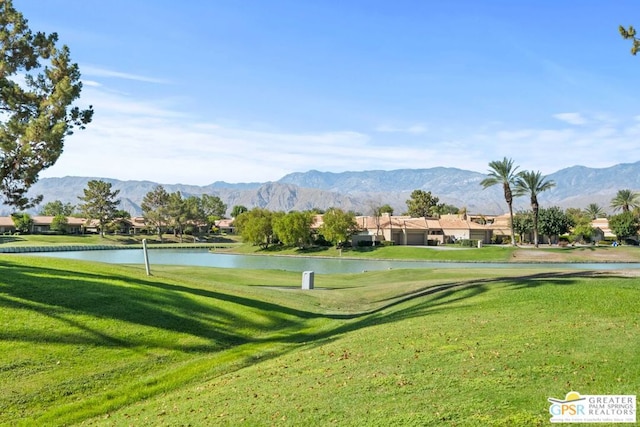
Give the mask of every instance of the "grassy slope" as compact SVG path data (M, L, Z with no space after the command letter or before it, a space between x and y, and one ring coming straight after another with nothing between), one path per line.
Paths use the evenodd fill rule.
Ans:
M590 246L562 247L541 245L538 249L531 246L521 246L517 247L488 245L481 248L464 248L454 245L448 245L438 248L422 246L391 246L371 248L346 248L341 252L333 247L326 247L306 249L286 248L276 246L263 250L255 246L247 245L241 245L228 249L229 252L247 254L313 256L379 259L388 259L434 261L475 262L524 262L543 263L600 262L640 262L640 248L632 246L613 247L607 246Z
M96 234L74 235L40 234L26 234L22 235L0 235L0 246L42 246L75 245L141 245L143 239L146 239L148 244L153 245L158 244L193 244L193 237L185 235L181 243L179 238L169 234L164 234L162 243L156 235L145 235L141 234L131 235L105 235L103 238ZM199 244L197 243L193 246L213 245L225 247L231 247L240 245L239 236L217 236L206 239L206 242Z
M391 271L316 277L317 291L301 292L299 273L167 267L154 269L155 276L145 277L143 269L38 258L1 256L0 301L0 382L0 425L20 419L26 424L104 423L108 425L237 423L243 420L253 424L323 425L335 419L340 425L398 425L434 423L476 424L548 421L546 397L561 397L571 389L584 393L636 393L640 386L640 327L636 316L640 298L637 278L601 273L595 278L582 277L582 273L536 273L477 270Z
M424 295L346 323L324 340L315 340L298 350L223 376L142 402L113 414L106 420L93 420L98 424L176 423L185 422L235 425L244 421L249 425L411 425L548 425L548 397L563 396L571 389L586 394L636 394L640 386L640 327L636 314L640 299L637 279L604 275L593 279L563 273L475 283L473 287Z
M270 255L322 256L327 257L344 257L378 259L421 260L446 261L481 261L508 262L514 248L503 246L486 246L479 250L475 248L462 248L454 246L450 246L445 249L422 246L396 246L353 248L346 248L340 251L332 247L320 247L305 249L275 246L263 250L256 246L244 245L230 249L236 253Z

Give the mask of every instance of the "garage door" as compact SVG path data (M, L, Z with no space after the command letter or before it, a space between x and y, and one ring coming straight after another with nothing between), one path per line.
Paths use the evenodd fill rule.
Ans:
M413 234L409 233L407 236L407 244L410 245L423 245L425 244L424 235L423 233L417 234Z
M395 245L402 245L403 243L403 237L402 233L393 233L393 237L392 239Z

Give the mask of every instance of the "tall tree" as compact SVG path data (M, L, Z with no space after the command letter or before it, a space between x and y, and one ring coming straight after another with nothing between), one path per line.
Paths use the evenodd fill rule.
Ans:
M242 205L234 205L231 212L231 217L234 218L236 218L241 214L248 211L248 208Z
M326 241L336 244L340 244L346 242L349 238L357 229L357 225L354 214L350 212L346 212L337 208L330 208L323 216L323 223L320 228L320 232L324 237Z
M184 230L184 227L188 220L188 213L180 191L178 191L169 194L167 209L167 214L174 232L174 236L179 236L180 242L182 242Z
M311 227L313 220L313 214L309 212L303 212L293 211L279 216L275 216L273 222L273 229L274 233L283 244L290 246L297 246L302 249L308 245L311 239Z
M202 194L200 198L200 204L204 215L204 219L207 223L209 229L214 225L215 221L219 220L225 216L227 207L225 203L223 203L220 197L206 194Z
M372 217L375 223L376 227L376 235L380 235L381 217L386 213L392 216L393 212L393 208L389 204L381 205L380 201L372 199L368 201L368 207L369 213Z
M505 200L508 206L510 216L511 232L511 243L514 247L516 245L515 236L513 225L513 195L511 187L516 182L518 166L514 166L513 160L505 157L500 161L490 161L489 166L488 177L481 181L480 185L482 185L485 189L491 186L498 185L502 185Z
M382 214L386 214L393 215L395 209L388 204L383 204L385 205L380 206L378 210L379 213Z
M210 216L205 212L204 201L202 198L195 196L189 196L183 200L186 225L194 231L199 230L200 227L204 226L209 231L217 218L216 216Z
M65 233L67 232L68 226L68 217L62 214L58 214L53 217L50 227L50 230L54 232Z
M31 199L25 196L29 189L37 180L40 172L54 164L62 153L65 137L71 134L76 127L83 129L92 119L93 111L91 107L83 110L71 104L80 96L82 87L78 65L70 61L70 53L67 46L57 47L58 36L55 32L48 35L42 32L33 33L23 15L14 8L12 0L1 0L0 5L0 127L0 191L6 203L22 209L34 206L42 200L41 196Z
M533 217L532 213L527 211L528 212L519 212L514 215L513 222L514 231L519 237L521 242L525 242L525 235L533 230Z
M127 230L127 229L130 224L131 214L127 211L122 209L118 209L114 212L111 223L109 224L111 231L119 232L123 232Z
M408 209L407 214L414 218L427 217L434 215L434 214L439 202L439 197L432 196L431 192L426 192L423 190L417 189L412 192L409 200L405 201Z
M627 211L620 214L612 216L609 220L609 225L611 230L616 235L617 239L621 241L626 238L633 238L637 237L640 224L637 217L630 212Z
M540 209L539 216L539 231L540 233L549 237L549 244L551 245L553 236L556 237L568 233L575 224L572 218L556 206L545 209Z
M11 217L16 229L16 231L24 233L29 233L31 230L33 224L33 220L31 216L26 213L12 213Z
M636 31L634 27L630 26L626 28L620 25L619 27L619 31L621 35L624 39L628 39L632 40L632 44L631 51L632 55L636 55L640 48L640 40L636 35Z
M244 241L258 245L266 250L272 241L273 231L273 222L272 224L273 213L267 209L257 208L242 213L236 218L234 224L237 228Z
M49 216L63 215L64 216L71 216L75 210L75 206L71 203L67 203L63 204L60 200L56 200L51 202L46 203L40 211L40 215Z
M584 213L592 220L596 220L595 219L604 217L606 216L606 212L605 212L603 207L602 207L596 203L591 203L584 209Z
M590 242L594 235L594 229L591 224L591 220L585 218L587 217L582 217L576 221L575 226L571 229L571 234L574 240L580 242Z
M120 201L116 200L119 190L112 190L112 184L101 180L91 180L83 191L85 195L77 197L85 203L79 205L80 212L89 220L97 220L99 225L100 236L104 237L105 226L113 220L117 211L117 207Z
M517 176L515 183L515 195L518 196L529 195L531 207L533 215L533 224L534 246L539 247L538 234L538 222L539 210L538 195L542 192L550 189L555 186L555 182L551 180L547 180L539 171L521 171Z
M628 212L634 208L640 207L640 194L629 189L624 189L618 191L616 195L611 201L611 207L616 211L621 209L623 213L624 212Z
M162 185L157 185L154 189L145 195L141 204L143 216L146 224L155 228L159 240L162 242L164 229L167 225L169 220L167 211L169 200L169 195Z
M439 203L431 210L431 214L439 218L443 215L448 214L466 214L466 208L462 210L456 206L449 204L443 203Z

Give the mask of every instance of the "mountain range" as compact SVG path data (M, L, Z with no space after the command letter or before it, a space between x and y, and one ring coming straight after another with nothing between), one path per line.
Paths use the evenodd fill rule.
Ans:
M249 208L260 207L275 211L308 210L313 208L326 209L331 206L370 215L372 207L388 203L398 215L406 211L406 201L413 190L419 189L430 192L442 202L466 208L469 213L500 214L507 210L501 185L483 189L479 183L487 176L477 172L455 168L437 167L426 169L379 170L335 173L312 170L307 172L289 174L276 181L260 183L228 183L219 181L203 186L176 184L161 184L169 192L180 191L183 196L207 194L218 196L228 206L228 212L236 205L243 205ZM583 208L595 202L608 211L611 200L620 189L640 190L640 162L627 164L620 164L606 168L591 168L583 166L574 166L560 170L546 177L556 183L555 187L539 196L541 207L553 206ZM129 211L134 217L141 214L140 205L144 196L159 184L151 181L124 181L108 178L86 177L64 177L60 178L43 178L33 185L29 195L44 195L41 206L50 201L59 200L65 203L78 204L87 182L93 179L101 179L111 183L113 189L119 190L120 208ZM514 200L515 211L529 209L527 196ZM0 214L7 215L14 210L9 206L1 206ZM29 213L37 213L39 206Z

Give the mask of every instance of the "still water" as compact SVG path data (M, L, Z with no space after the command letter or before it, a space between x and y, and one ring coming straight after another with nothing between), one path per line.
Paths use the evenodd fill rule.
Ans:
M640 268L640 263L595 263L540 264L488 263L434 262L385 260L361 260L334 258L241 255L217 253L202 249L197 250L185 249L153 249L148 251L151 268L155 265L186 265L246 269L270 269L292 271L313 271L319 274L354 273L365 271L416 268L526 268L592 270L612 270ZM29 256L40 256L73 259L119 264L145 264L142 250L126 249L128 250L102 250L80 251L46 252L29 253Z

